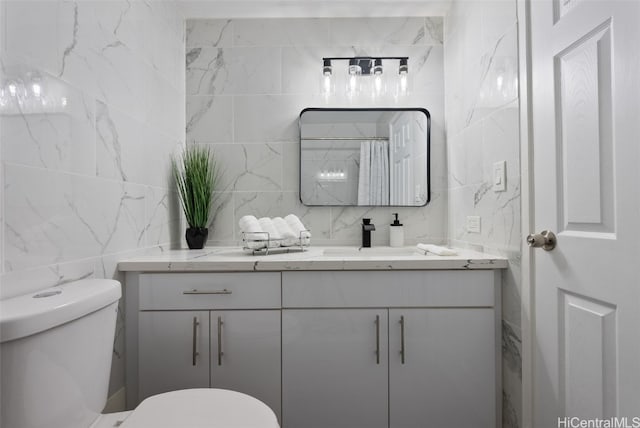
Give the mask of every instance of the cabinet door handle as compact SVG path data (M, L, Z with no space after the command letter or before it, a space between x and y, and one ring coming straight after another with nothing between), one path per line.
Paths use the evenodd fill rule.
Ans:
M400 325L401 333L401 348L400 352L401 358L401 364L405 364L405 356L406 352L405 345L405 320L404 316L401 316L399 321Z
M380 364L380 316L376 314L375 326L376 324L376 364Z
M193 319L192 332L193 330L192 345L192 365L196 367L197 361L197 357L199 354L197 351L197 329L199 325L198 317L194 317Z
M228 295L232 294L232 291L225 288L226 289L220 290L209 290L211 291L204 290L204 291L196 289L191 290L183 291L183 295Z
M224 323L222 320L221 316L218 316L217 321L217 328L218 336L217 334L218 346L218 366L222 366L222 357L224 353L222 349L222 327Z

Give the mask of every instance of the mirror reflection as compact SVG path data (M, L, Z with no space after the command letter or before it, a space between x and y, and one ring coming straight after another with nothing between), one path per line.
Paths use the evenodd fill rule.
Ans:
M308 108L300 113L300 199L303 204L309 206L425 206L430 197L429 162L430 128L430 116L426 109L336 109Z

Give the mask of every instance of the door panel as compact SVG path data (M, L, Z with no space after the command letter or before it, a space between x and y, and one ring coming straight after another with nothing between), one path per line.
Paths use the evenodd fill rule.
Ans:
M253 311L211 311L211 386L215 388L229 389L251 395L267 404L280 419L281 383L281 371L280 310L255 310Z
M413 195L414 188L413 183L414 172L413 169L413 146L416 139L413 130L414 123L411 119L412 115L403 112L396 115L389 125L390 145L390 176L394 178L391 181L391 205L410 205L415 203Z
M556 94L558 105L558 130L560 134L557 143L557 164L559 168L558 192L559 232L570 231L579 236L584 232L615 232L614 216L615 208L613 197L615 190L613 176L613 156L611 110L612 83L611 78L611 21L609 20L555 56Z
M586 299L566 292L560 292L560 343L564 345L560 350L560 361L563 361L560 372L561 394L565 401L564 405L567 415L579 415L585 418L597 418L604 414L615 415L616 389L616 364L617 354L614 340L617 335L616 328L616 308L606 303Z
M426 427L449 428L496 428L496 408L495 324L494 310L490 308L433 308L429 309L393 309L389 311L390 363L390 428L421 428ZM404 363L401 355L404 348Z
M188 388L204 388L209 387L209 313L205 311L191 312L179 311L140 311L139 316L139 365L138 369L139 377L139 392L138 396L140 401L152 395L164 392Z
M558 244L552 252L535 249L532 280L534 300L533 327L533 427L558 426L558 417L607 418L618 416L637 416L640 400L640 277L638 273L640 223L639 170L640 112L640 61L638 47L640 36L640 1L552 1L531 1L531 61L534 173L534 233L546 229L557 232Z
M283 310L283 342L282 346L283 388L283 428L384 428L388 426L388 356L387 309L322 309L318 310ZM379 360L376 354L376 343L379 343ZM375 319L379 319L378 329Z

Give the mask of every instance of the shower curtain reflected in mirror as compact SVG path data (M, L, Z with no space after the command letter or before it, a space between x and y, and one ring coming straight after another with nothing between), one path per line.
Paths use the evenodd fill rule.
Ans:
M389 205L389 145L388 141L363 141L360 145L360 156L358 190L358 205Z

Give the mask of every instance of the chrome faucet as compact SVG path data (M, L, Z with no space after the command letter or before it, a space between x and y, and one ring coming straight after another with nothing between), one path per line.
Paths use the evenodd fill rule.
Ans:
M363 218L362 231L362 247L365 248L370 248L371 246L371 231L375 231L375 225L371 223L371 219L367 218Z

